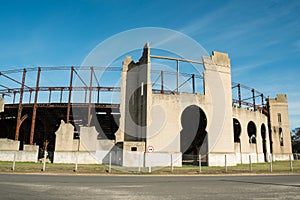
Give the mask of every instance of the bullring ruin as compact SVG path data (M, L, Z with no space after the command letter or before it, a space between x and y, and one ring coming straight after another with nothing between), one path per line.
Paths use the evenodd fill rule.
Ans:
M265 97L262 93L252 88L232 82L230 60L227 54L213 51L211 56L203 56L201 61L192 60L156 55L152 55L150 47L147 43L138 62L133 61L128 55L123 61L122 68L84 67L51 67L25 68L21 70L11 70L0 73L1 83L0 93L2 97L0 101L0 160L12 160L15 155L19 161L30 161L37 162L42 151L48 151L50 160L55 163L82 163L107 164L110 158L115 165L128 166L181 166L185 164L194 164L198 162L200 157L202 163L211 166L218 166L243 164L251 162L256 163L267 162L271 160L288 160L292 154L288 110L288 102L286 94L279 94L274 98ZM96 71L106 71L117 73L120 78L120 84L116 86L102 86ZM65 73L64 80L68 80L62 85L40 84L41 80L53 71L59 74ZM152 60L166 60L174 63L176 67L173 71L152 70ZM179 72L184 62L203 69L203 74L189 74ZM108 93L119 96L119 102L101 102L101 98ZM188 91L179 90L187 85ZM199 92L200 85L204 91Z

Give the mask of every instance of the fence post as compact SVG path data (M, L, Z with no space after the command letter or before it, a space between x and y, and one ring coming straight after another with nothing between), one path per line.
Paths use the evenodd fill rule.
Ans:
M292 159L291 155L289 155L290 165L290 170L293 171L293 166Z
M270 172L274 171L273 170L272 163L273 160L272 159L272 154L269 155L270 163Z
M202 170L201 169L201 154L199 154L199 172L200 174Z
M47 152L45 149L44 153L43 166L42 171L45 171L46 166L46 162Z
M252 171L252 164L251 155L249 155L249 167L251 173Z
M12 170L13 171L15 171L15 167L16 157L16 151L14 151L13 161Z
M75 163L75 167L74 172L77 172L78 168L78 150L76 153Z
M151 163L150 154L148 154L149 164L148 171L150 174L152 170L151 167Z
M141 153L137 153L139 154L138 159L139 159L138 166L138 171L140 174L141 170Z
M111 173L111 151L109 154L109 173Z
M171 156L171 172L173 173L174 168L173 165L173 157L172 152L170 156Z
M225 153L225 172L227 172L227 155Z

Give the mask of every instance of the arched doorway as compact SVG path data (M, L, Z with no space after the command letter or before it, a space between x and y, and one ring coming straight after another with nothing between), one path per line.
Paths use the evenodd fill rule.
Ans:
M207 142L206 138L207 132L205 131L207 124L207 119L205 114L203 110L199 107L195 105L191 105L186 108L182 113L181 117L181 121L182 129L180 135L180 143L181 151L183 154L182 161L183 159L183 164L198 164L198 156L201 148L205 150L203 151L207 151Z
M249 138L249 143L256 143L256 131L257 133L256 128L256 126L254 122L252 121L251 121L248 123L247 130Z
M236 143L240 143L240 142L241 126L239 121L235 118L233 118L233 122L234 138L234 142Z
M264 123L261 125L261 130L262 144L264 156L265 163L267 161L267 157L266 152L267 154L266 139L266 127Z

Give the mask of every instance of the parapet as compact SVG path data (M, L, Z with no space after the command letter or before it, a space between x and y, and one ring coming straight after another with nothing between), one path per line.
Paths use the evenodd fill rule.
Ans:
M213 63L220 66L225 66L230 67L230 60L227 53L223 53L215 51L213 51L212 54L211 58L212 58Z
M276 98L271 98L269 99L270 103L288 103L287 95L285 94L277 94Z
M227 53L217 52L218 51L213 51L211 56L204 56L202 57L204 65L204 68L207 70L212 70L220 72L229 73L230 73L230 60Z

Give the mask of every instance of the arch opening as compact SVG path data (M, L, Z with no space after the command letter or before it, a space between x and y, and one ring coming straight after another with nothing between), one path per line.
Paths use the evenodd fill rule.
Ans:
M262 144L264 157L265 163L267 160L267 153L266 138L266 127L264 123L261 125L261 130Z
M247 126L247 130L249 139L249 143L256 143L256 132L257 132L255 123L252 121L250 121Z
M235 118L233 118L233 122L234 138L234 142L236 143L240 143L240 142L241 126L239 121Z
M203 155L207 155L207 141L206 137L207 133L205 129L207 125L207 119L205 114L203 110L199 107L195 105L191 105L186 108L182 113L181 118L182 129L180 135L180 147L183 154L182 158L183 164L190 164L197 165L198 163L199 154ZM205 156L201 156L201 162L205 164L207 161Z

